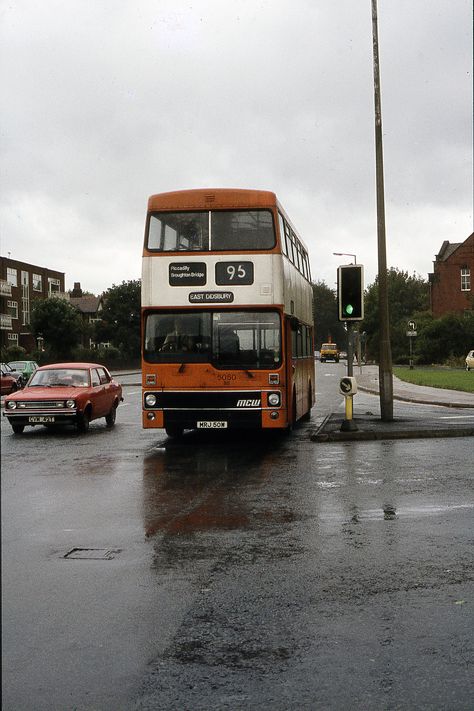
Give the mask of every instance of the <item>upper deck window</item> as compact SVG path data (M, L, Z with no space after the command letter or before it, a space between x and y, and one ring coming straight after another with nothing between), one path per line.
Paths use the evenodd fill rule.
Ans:
M216 211L211 213L211 249L219 251L223 250L250 250L271 249L275 243L272 214L266 210L256 210L248 211Z
M264 250L273 248L275 241L272 213L268 210L224 210L226 211L173 212L154 213L150 215L147 238L147 246L149 250L166 252L185 251L223 251Z
M209 247L209 216L207 212L158 213L151 215L148 232L148 249L162 251L207 251Z

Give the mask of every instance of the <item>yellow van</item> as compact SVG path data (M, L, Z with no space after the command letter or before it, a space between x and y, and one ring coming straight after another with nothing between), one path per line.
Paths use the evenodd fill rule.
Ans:
M337 344L333 343L322 343L320 351L320 361L324 362L328 360L333 360L338 364L340 357L340 353Z

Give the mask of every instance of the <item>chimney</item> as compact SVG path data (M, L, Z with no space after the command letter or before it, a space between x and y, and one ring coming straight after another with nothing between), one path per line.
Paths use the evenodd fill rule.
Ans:
M71 293L71 297L76 298L82 297L83 293L81 287L80 282L74 282L74 287Z

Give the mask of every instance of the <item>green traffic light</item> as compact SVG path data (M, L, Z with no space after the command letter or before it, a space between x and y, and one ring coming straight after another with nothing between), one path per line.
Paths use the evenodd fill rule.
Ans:
M345 308L345 313L349 315L349 316L353 314L354 308L352 304L348 304Z

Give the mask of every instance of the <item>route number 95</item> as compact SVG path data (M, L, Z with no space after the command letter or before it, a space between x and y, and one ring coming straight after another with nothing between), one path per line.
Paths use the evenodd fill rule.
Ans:
M216 265L215 276L217 285L230 285L234 284L245 285L251 285L254 281L254 266L252 262L218 262Z

